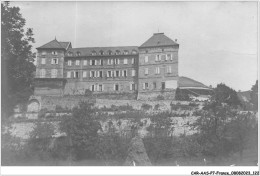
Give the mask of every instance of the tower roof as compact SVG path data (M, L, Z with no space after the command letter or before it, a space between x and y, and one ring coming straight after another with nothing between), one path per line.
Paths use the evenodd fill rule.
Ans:
M41 46L35 49L65 49L65 51L68 47L70 43L71 42L58 42L56 39L55 37L55 39L49 42L48 43Z
M151 47L164 46L179 45L179 44L175 42L171 39L168 37L163 34L165 33L153 33L155 34L151 37L145 42L140 46L140 48Z

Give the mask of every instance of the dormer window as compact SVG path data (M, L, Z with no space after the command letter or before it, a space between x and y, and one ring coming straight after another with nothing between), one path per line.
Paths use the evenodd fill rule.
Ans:
M112 51L110 49L108 52L108 55L112 55Z
M97 55L96 51L92 51L92 55Z
M57 55L59 53L56 51L52 51L52 55Z
M104 55L104 52L101 50L99 53L99 55Z
M134 50L133 49L132 54L137 54L137 52L138 51Z
M77 52L77 56L81 56L81 53L79 52Z
M130 54L129 53L126 49L124 52L124 55Z
M118 50L116 50L115 54L118 55L120 55L120 51Z
M74 53L70 52L69 51L68 56L73 56L73 54Z

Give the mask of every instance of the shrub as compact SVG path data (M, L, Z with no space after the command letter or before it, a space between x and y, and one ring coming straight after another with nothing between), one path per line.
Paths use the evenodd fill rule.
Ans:
M159 110L160 105L158 104L157 103L154 107L154 110Z
M157 100L164 100L164 97L162 95L158 95L157 98Z
M148 110L152 109L152 106L148 104L144 103L143 103L141 107L143 110Z

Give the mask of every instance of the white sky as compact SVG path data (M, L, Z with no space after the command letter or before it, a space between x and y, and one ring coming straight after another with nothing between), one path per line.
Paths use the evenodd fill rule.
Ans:
M215 85L222 82L236 90L249 90L255 82L257 77L257 2L76 2L11 2L11 5L19 6L23 17L27 20L26 26L34 29L36 43L33 47L38 47L52 40L56 36L58 41L71 41L73 47L112 46L139 46L143 43L156 32L163 32L172 39L177 39L180 45L179 54L179 75L189 77L208 85Z

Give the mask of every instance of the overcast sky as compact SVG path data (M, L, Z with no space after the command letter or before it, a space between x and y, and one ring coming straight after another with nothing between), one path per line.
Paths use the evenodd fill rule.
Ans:
M156 32L163 32L172 39L177 39L180 45L179 52L179 75L189 77L208 85L215 85L222 82L236 90L249 90L255 82L257 78L257 2L12 2L11 5L20 6L22 15L27 21L26 26L33 29L36 42L33 47L38 47L52 40L56 37L58 41L71 41L73 47L116 46L139 46L143 43Z

